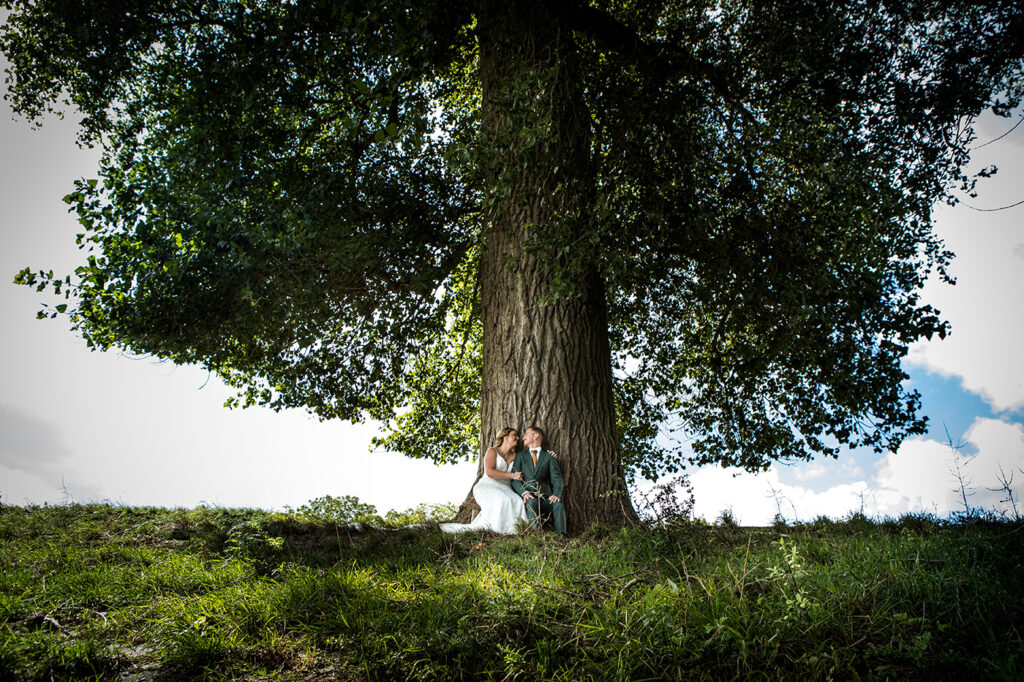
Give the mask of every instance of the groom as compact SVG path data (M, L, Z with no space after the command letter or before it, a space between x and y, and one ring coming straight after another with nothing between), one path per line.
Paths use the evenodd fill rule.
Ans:
M522 440L527 449L518 452L514 461L512 470L522 472L522 480L511 479L511 487L522 497L527 509L527 514L533 527L538 527L538 513L549 514L553 516L556 533L564 537L566 533L566 517L564 507L560 499L563 484L561 472L557 460L548 452L542 449L544 434L538 427L531 426L524 432Z

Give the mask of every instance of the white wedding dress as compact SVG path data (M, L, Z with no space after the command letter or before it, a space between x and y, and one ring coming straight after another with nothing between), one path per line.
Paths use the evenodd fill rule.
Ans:
M521 519L528 520L525 505L520 497L512 490L509 479L492 479L485 473L474 486L473 495L480 508L479 514L468 524L446 523L439 525L443 532L454 533L477 530L486 530L506 534L515 534L517 522ZM496 469L506 473L510 468L500 453L496 458Z

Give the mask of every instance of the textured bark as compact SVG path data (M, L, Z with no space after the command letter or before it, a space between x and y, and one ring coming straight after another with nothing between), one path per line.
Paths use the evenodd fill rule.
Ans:
M619 524L636 518L626 491L616 432L604 284L594 271L583 276L582 294L553 304L541 304L551 274L546 259L523 248L532 230L550 229L555 214L587 218L594 184L590 169L589 115L583 102L571 32L563 30L545 2L484 2L479 13L480 61L483 101L482 134L487 148L499 150L490 166L484 165L485 179L501 189L492 194L480 271L481 309L483 326L482 413L481 453L491 444L492 435L506 425L521 430L535 424L546 432L545 446L558 453L565 484L563 494L570 529L580 529L594 522ZM537 142L521 133L539 120L551 133ZM475 513L471 492L457 519L465 522ZM522 83L539 84L525 95Z

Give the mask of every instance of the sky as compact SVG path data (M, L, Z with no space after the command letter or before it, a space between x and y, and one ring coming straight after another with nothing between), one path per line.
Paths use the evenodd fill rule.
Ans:
M41 129L14 117L4 101L0 124L0 440L0 503L17 505L80 502L176 507L206 505L284 510L325 495L353 495L385 512L426 503L461 502L475 478L476 462L442 466L370 449L379 425L320 421L300 411L230 410L222 406L231 393L216 376L200 369L117 352L92 352L70 330L66 318L35 320L42 303L56 303L52 296L11 282L24 266L69 274L85 260L74 243L79 226L61 198L72 190L74 179L96 177L98 151L77 148L73 118L48 120ZM991 212L1024 199L1024 124L1003 137L1024 113L1019 110L1013 120L984 116L979 122L973 169L995 163L1000 172L980 185L980 196L937 211L935 230L957 254L952 270L957 286L930 279L921 295L952 324L951 336L916 343L904 363L912 387L920 391L932 430L883 455L861 450L796 464L778 464L758 475L714 466L689 469L698 515L712 522L726 509L742 525L766 524L778 514L790 522L861 512L878 517L924 512L945 516L972 507L1014 513L998 477L1010 482L1019 513L1024 512L1024 205Z

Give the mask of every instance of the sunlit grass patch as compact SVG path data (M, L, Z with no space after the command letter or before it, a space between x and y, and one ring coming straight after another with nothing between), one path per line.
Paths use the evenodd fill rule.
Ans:
M692 523L653 528L594 529L566 542L538 532L509 537L483 533L444 535L435 528L353 529L249 510L162 510L92 507L20 509L0 506L0 679L107 679L146 671L173 679L314 679L319 676L377 679L719 679L723 677L950 678L1016 679L1024 666L1019 624L1024 618L1024 552L1019 544L1020 523L947 524L923 518L877 524L862 518L755 529Z

